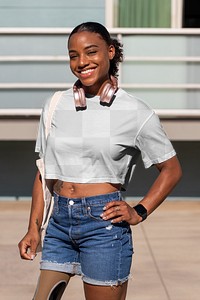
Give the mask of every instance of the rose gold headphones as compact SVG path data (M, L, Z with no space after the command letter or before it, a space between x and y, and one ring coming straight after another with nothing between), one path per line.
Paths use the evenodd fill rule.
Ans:
M101 87L102 91L100 91L100 104L104 106L111 106L111 105L115 98L115 94L118 89L118 83L117 79L113 76L111 76L111 83L106 83ZM74 85L73 88L73 93L74 97L75 105L77 111L81 110L85 110L87 107L84 89L82 87L80 80L77 80Z

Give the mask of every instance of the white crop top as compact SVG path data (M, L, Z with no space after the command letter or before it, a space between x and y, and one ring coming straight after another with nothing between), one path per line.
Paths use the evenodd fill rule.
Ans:
M46 141L45 134L45 125L47 117L50 99L46 103L41 114L39 129L35 151L39 152L39 156L44 158L46 179L57 179L68 182L81 183L100 183L104 182L115 183L121 183L125 189L130 179L140 153L146 169L153 164L160 163L169 159L176 154L160 123L159 119L152 109L143 102L121 89L117 91L115 100L110 107L100 105L98 95L87 99L87 109L83 111L76 111L74 103L73 93L72 89L63 92L54 112L52 119L50 132Z

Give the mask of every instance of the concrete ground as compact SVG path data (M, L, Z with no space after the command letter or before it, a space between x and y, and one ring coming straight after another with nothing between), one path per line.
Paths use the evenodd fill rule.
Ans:
M184 202L180 201L174 202L170 201L166 201L143 223L133 228L135 251L132 268L132 278L129 283L127 300L200 300L200 201L190 201ZM39 260L39 256L32 262L21 260L18 253L17 243L22 237L26 231L28 220L30 203L21 201L17 202L6 202L0 201L0 208L0 299L5 300L31 300L34 292L38 274ZM65 300L83 300L84 298L81 280L79 277L74 277L71 281L62 299Z

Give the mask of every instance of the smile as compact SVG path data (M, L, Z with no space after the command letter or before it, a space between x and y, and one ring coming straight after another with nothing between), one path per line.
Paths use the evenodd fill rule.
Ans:
M84 70L79 73L83 74L89 74L93 72L95 70L93 69L87 69L89 70Z

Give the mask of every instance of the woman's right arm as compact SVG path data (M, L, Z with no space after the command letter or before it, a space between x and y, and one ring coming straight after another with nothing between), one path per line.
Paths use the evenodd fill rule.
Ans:
M20 255L22 259L33 260L36 254L36 250L39 244L40 240L40 228L42 223L44 206L43 194L41 178L39 171L38 171L36 175L33 187L32 196L32 202L30 216L29 222L28 231L21 241L19 242L18 247L19 247Z

